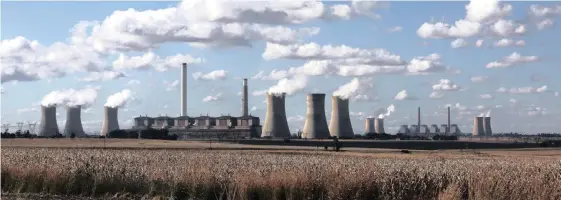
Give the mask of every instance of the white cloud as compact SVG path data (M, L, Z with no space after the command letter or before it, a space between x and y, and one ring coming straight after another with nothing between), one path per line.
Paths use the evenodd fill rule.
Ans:
M490 94L481 94L479 97L482 99L491 99L494 97Z
M292 116L287 118L287 121L291 122L300 121L304 121L305 119L305 117L301 115L295 115L297 116Z
M496 19L504 17L510 14L512 10L512 6L508 4L503 5L499 4L499 0L488 0L482 1L476 0L472 0L469 4L465 6L466 10L466 19L475 22L485 22L492 21Z
M443 93L439 91L433 91L429 96L429 98L434 99L442 99L444 97L444 93Z
M403 90L399 92L394 98L396 100L416 100L416 98L409 95L407 91L405 90Z
M175 80L170 82L165 80L164 79L163 84L166 86L165 91L171 91L175 89L179 84L179 80Z
M455 91L460 89L462 88L458 85L447 79L441 79L438 83L432 86L433 90L438 91Z
M488 76L473 76L475 77L471 77L470 80L475 83L487 82L486 81L488 80Z
M539 29L537 30L542 30L553 25L554 23L555 22L551 19L544 19L540 21L536 24L536 27Z
M228 72L224 70L215 70L204 75L202 72L196 72L192 74L192 75L195 80L222 80L226 79L227 75Z
M481 23L473 22L465 20L457 20L454 25L452 25L446 23L438 22L433 24L431 23L425 23L421 25L417 31L417 35L422 38L429 39L435 39L455 37L460 38L471 37L476 35L480 32L481 28Z
M335 71L335 67L332 65L331 61L325 60L312 60L307 62L301 66L295 67L291 67L286 70L273 70L267 75L262 71L252 77L252 79L271 80L280 80L285 78L289 78L300 75L307 76L318 76L331 74Z
M486 65L486 68L506 68L525 63L537 62L539 60L537 56L521 56L519 53L515 52L508 56L503 58L500 60L491 62Z
M395 32L399 32L403 30L404 29L400 26L394 26L396 27L392 27L388 28L388 31L391 33Z
M499 36L506 37L517 35L521 35L525 33L526 31L525 25L521 24L518 24L511 20L505 20L501 19L497 21L490 28L493 33Z
M460 48L468 46L468 42L461 38L459 38L451 42L451 47L454 48Z
M482 39L480 39L476 41L475 44L476 47L482 47L484 43L484 40Z
M445 66L441 61L441 57L439 54L433 53L433 54L426 56L413 58L407 66L407 70L409 74L427 74L437 72L445 71L449 69L449 67Z
M126 75L124 73L116 71L104 71L100 72L90 72L87 76L82 78L81 80L85 82L105 81L111 80L115 80L121 78L126 77Z
M555 97L559 97L560 95L560 93L559 92L555 92L554 95Z
M58 90L50 92L50 93L44 96L41 102L41 105L46 106L78 106L86 107L90 106L94 103L97 98L98 93L96 88L86 88L77 90L73 89Z
M155 54L151 52L149 52L139 56L135 56L129 57L122 53L119 56L112 64L112 65L115 70L146 69L153 68L158 71L165 71L171 68L180 68L182 65L182 63L193 64L203 63L204 59L200 58L196 58L189 55L178 54L162 58Z
M516 42L510 39L504 38L503 39L496 41L494 44L495 47L502 47L519 46L523 46L525 45L525 41L523 40L516 41Z
M548 91L547 87L548 89L547 85L545 85L537 88L529 86L525 87L512 88L508 89L504 87L500 87L497 91L499 93L521 94L540 93L546 92Z
M532 107L528 107L528 113L527 111L528 116L540 116L547 115L548 112L547 111L545 108L543 108L535 106L530 106Z
M219 93L215 95L210 95L203 98L202 101L205 102L210 102L217 101L222 99L222 93Z
M32 107L28 108L24 108L18 109L15 111L19 114L21 114L31 112L39 112L39 109L35 107Z
M126 85L129 86L135 85L139 85L140 83L140 81L135 79L131 79L133 80L129 80Z
M538 5L530 5L529 9L529 13L531 16L539 18L550 17L557 15L561 15L561 5L558 5L549 7Z

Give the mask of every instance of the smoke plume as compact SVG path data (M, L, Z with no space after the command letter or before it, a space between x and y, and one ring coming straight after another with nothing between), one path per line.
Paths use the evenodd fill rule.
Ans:
M133 97L131 92L129 89L125 89L120 92L118 92L112 95L107 98L107 102L103 105L105 106L113 108L120 107L126 104L126 102L132 99L133 99Z
M304 89L307 85L307 81L308 81L306 76L296 76L290 79L286 78L279 80L277 84L271 87L268 92L272 94L277 94L286 93L286 95L291 95L299 91Z
M46 95L42 100L41 105L48 107L53 106L60 106L62 105L72 107L81 106L82 108L86 108L93 104L97 97L97 90L93 88L86 88L78 90L70 89L53 91Z
M382 119L389 116L394 112L395 112L395 107L392 103L389 107L382 111L381 110L379 115L378 113L378 118Z

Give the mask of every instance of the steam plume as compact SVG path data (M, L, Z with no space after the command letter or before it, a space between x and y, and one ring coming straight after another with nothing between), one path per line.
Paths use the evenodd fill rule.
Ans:
M334 96L338 96L344 99L349 99L352 95L358 91L360 84L358 78L354 78L352 81L346 84L339 87L333 94Z
M97 97L97 90L93 88L86 88L78 90L70 89L53 91L46 95L42 100L41 105L48 107L53 106L58 106L63 105L71 107L75 107L80 106L83 108L89 107L90 105L94 103Z
M385 109L385 111L380 111L383 112L379 114L378 117L378 118L382 119L389 116L394 112L395 112L395 107L392 103L388 108Z
M103 105L105 106L113 108L120 107L126 104L126 102L133 98L130 90L129 89L125 89L120 92L118 92L112 95L107 98L107 102Z
M277 95L282 93L286 93L286 95L291 95L303 89L307 86L307 81L308 81L306 76L299 75L294 77L290 79L286 78L279 80L277 84L269 88L269 93Z

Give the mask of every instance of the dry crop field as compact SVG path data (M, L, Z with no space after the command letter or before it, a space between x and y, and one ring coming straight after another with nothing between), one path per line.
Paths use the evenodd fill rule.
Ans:
M132 199L159 197L175 197L179 199L420 199L494 199L561 199L561 161L558 150L550 150L534 157L526 151L520 156L515 152L493 151L481 152L459 151L416 151L411 154L402 154L395 152L327 152L279 150L247 150L161 149L112 149L3 147L1 167L2 193L35 193L89 197L108 197L119 195Z

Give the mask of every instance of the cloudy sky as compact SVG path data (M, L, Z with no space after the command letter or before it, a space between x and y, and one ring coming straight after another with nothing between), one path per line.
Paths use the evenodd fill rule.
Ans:
M385 114L387 130L393 133L400 124L415 124L416 107L422 107L423 124L445 124L445 106L452 106L452 122L460 125L463 132L471 132L474 116L491 115L495 132L559 132L561 128L561 79L561 25L561 4L557 2L498 2L491 0L474 0L470 2L331 2L274 1L270 2L192 0L184 2L2 2L1 57L2 123L40 121L40 104L58 104L58 124L65 122L64 105L83 105L82 120L88 132L99 131L104 105L120 106L119 119L122 127L130 126L132 118L141 114L177 116L179 112L179 69L182 62L189 63L188 94L188 115L193 116L204 115L241 114L241 78L249 78L251 113L264 119L266 91L288 93L286 108L291 130L302 129L305 111L306 94L313 92L327 93L326 112L329 121L331 110L330 96L334 94L349 98L353 128L358 134L364 130L364 117ZM389 107L395 108L395 112L387 112Z

